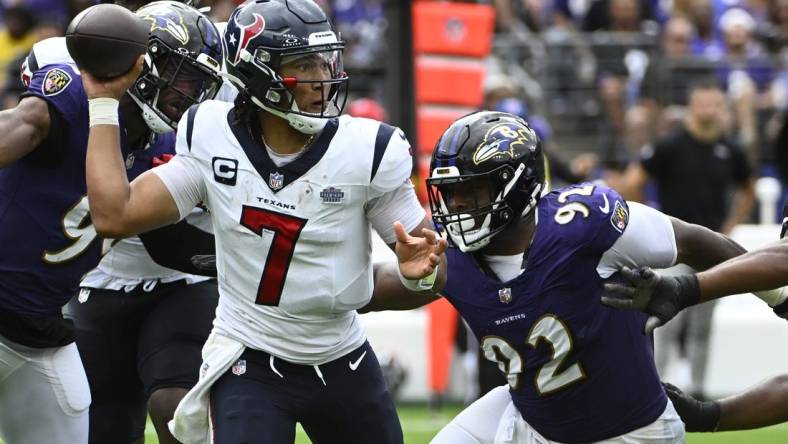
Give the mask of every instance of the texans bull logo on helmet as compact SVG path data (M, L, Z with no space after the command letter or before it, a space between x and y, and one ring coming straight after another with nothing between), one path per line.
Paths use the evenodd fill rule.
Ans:
M235 65L240 61L242 49L246 49L251 40L263 33L265 26L265 19L259 14L252 14L255 20L250 24L245 25L241 24L237 21L237 11L233 15L228 23L228 28L227 33L229 36L227 39L227 46L228 55L234 55L227 60L232 60L232 64Z
M474 163L478 165L497 156L507 156L511 159L517 157L516 146L526 146L526 141L533 137L533 134L526 134L526 131L531 130L522 126L507 122L492 127L485 135L482 142L477 148L473 156ZM491 136L504 136L502 137L494 137L490 143Z

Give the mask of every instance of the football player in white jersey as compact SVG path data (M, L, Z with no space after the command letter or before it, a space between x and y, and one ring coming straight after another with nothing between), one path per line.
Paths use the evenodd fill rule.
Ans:
M271 443L293 443L296 421L301 423L314 442L402 443L403 439L395 407L386 389L377 360L358 321L357 309L367 305L374 291L377 297L400 296L402 300L431 299L447 279L443 264L446 241L437 237L417 200L409 179L412 163L409 145L402 131L376 121L340 116L348 81L341 64L342 45L322 10L310 0L253 2L239 7L231 16L224 34L227 73L240 92L235 104L209 101L190 109L179 124L175 158L128 184L118 150L117 100L132 83L139 66L127 75L103 83L86 74L84 83L90 99L91 129L87 158L88 194L96 230L107 237L124 237L179 220L201 202L210 212L215 231L220 299L214 329L203 350L200 380L181 403L169 428L181 442L253 442L263 436ZM371 227L396 251L399 261L373 270L371 260Z

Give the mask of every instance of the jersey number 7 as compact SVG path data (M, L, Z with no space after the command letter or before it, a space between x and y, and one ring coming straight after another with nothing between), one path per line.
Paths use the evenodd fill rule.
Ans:
M255 302L260 305L275 306L279 304L290 263L295 249L296 243L307 220L284 214L256 207L243 205L240 224L261 237L264 229L273 232L273 238L266 259L259 285Z

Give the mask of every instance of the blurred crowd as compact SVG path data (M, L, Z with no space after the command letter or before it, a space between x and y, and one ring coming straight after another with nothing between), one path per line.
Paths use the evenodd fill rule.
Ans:
M641 157L641 148L669 135L686 120L689 87L699 81L715 80L726 98L718 116L723 133L742 148L756 175L775 175L788 182L788 149L785 141L788 89L788 0L478 0L465 3L490 3L496 10L496 31L487 71L483 108L510 111L527 118L545 141L556 180L565 182L601 178L626 190L626 167ZM348 110L383 117L383 79L387 73L385 34L387 26L386 7L392 6L383 0L316 0L329 13L347 44L345 63L353 76L352 97L366 99ZM98 0L0 0L0 84L3 109L15 104L22 87L19 78L20 62L35 41L63 33L71 17ZM211 7L210 15L217 21L225 21L240 0L200 0L199 7ZM146 0L125 0L132 7Z

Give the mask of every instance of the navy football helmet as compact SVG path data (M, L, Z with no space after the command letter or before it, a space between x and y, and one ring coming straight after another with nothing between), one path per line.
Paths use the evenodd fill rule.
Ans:
M545 167L541 144L535 133L522 118L504 112L481 111L466 116L454 122L442 135L435 148L431 159L430 176L427 180L428 195L434 222L446 230L452 243L464 252L477 250L487 245L494 236L504 230L511 222L530 215L534 210L545 186Z
M346 102L348 77L343 69L342 54L344 43L339 39L324 12L312 0L258 0L247 2L236 9L228 21L223 37L227 76L242 94L248 95L252 102L266 111L287 120L292 127L304 133L313 134L321 130L328 119L340 115ZM299 84L307 84L319 89L322 99L313 109L299 109L293 90ZM283 66L295 66L296 75L281 75Z
M222 55L220 35L213 23L201 12L180 2L170 1L156 1L141 8L134 13L150 25L149 45L142 74L128 92L140 107L147 125L157 134L173 131L184 112L193 105L214 97L222 83L220 75Z

